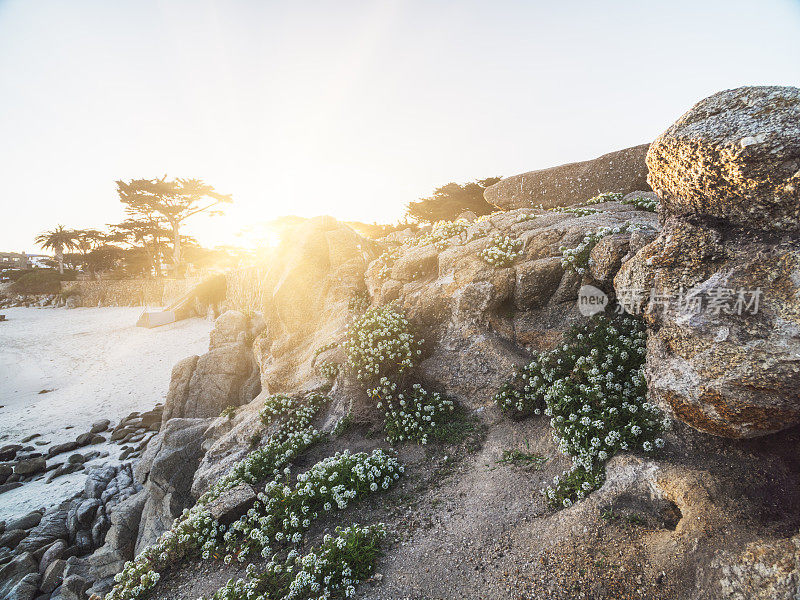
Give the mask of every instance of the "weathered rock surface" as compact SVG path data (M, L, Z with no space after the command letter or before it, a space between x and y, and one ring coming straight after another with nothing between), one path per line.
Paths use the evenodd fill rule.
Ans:
M419 381L430 387L444 390L470 408L487 406L500 386L516 368L529 362L532 352L547 350L557 344L568 327L582 318L576 307L579 285L590 283L611 292L611 280L629 253L633 231L611 236L611 243L598 249L591 274L581 276L563 267L561 246L576 247L586 234L602 227L613 227L632 222L655 235L658 228L656 215L614 201L595 206L598 212L578 217L567 212L519 210L494 215L471 224L461 233L446 241L421 247L408 244L396 247L396 260L389 266L384 258L372 262L365 275L367 288L373 292L373 301L377 303L397 302L426 341L426 352L417 370ZM519 254L509 266L497 267L480 256L498 236L507 237L519 243ZM398 264L404 265L401 274L414 273L412 277L397 281Z
M166 400L163 415L163 422L173 418L205 418L216 417L228 406L236 407L251 401L260 392L260 377L249 339L249 322L245 316L235 311L227 311L216 320L212 332L209 352L201 356L188 357L174 366L168 394Z
M171 526L173 521L186 508L192 507L194 500L190 493L193 477L203 453L201 446L203 434L209 423L207 419L182 419L174 418L166 422L161 431L150 443L135 469L136 480L143 485L146 499L137 536L136 553L155 542L159 536Z
M505 210L538 207L546 208L572 206L604 192L618 192L626 194L638 190L649 190L645 160L649 145L645 144L606 154L595 159L525 173L506 178L486 189L484 195L488 202Z
M233 522L246 513L256 500L256 493L252 486L246 483L242 483L226 491L219 497L207 505L206 509L217 522L227 525Z
M34 574L38 577L37 563L30 552L23 552L6 564L0 567L0 597L5 598L9 598L17 585L24 580L26 576Z
M653 184L663 201L665 223L661 234L624 264L615 279L616 295L627 299L631 312L643 312L652 328L648 343L647 372L651 397L677 417L704 432L730 437L756 437L800 423L800 239L800 225L794 218L800 208L800 193L793 188L800 161L800 142L792 134L798 126L800 91L794 88L743 88L718 94L699 103L652 145L649 161ZM752 206L767 220L750 214ZM752 136L762 141L741 144Z
M737 226L770 230L796 230L800 224L800 87L761 86L738 88L717 93L699 102L653 142L647 155L648 181L661 199L667 212L674 215L706 219L720 219Z

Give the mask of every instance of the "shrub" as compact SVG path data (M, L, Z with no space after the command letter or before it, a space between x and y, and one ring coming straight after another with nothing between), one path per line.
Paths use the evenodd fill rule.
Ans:
M591 198L584 203L585 206L591 205L598 204L606 202L618 202L622 200L624 196L624 194L616 192L605 192L597 195Z
M634 206L638 209L651 212L655 212L659 204L657 199L652 199L640 196L637 196L626 200L622 200L622 203Z
M430 435L435 437L438 425L444 424L454 410L454 403L437 393L429 392L416 382L407 392L397 392L397 385L384 379L379 387L369 391L370 396L377 400L377 408L384 411L386 438L389 442L416 441L426 444Z
M479 256L488 263L500 268L510 266L514 261L518 257L522 254L523 241L511 239L507 236L494 236L491 241L489 246L479 252Z
M571 373L553 383L545 394L546 409L560 450L573 458L573 467L545 493L551 504L568 506L601 484L604 477L603 464L618 451L639 451L650 453L664 445L661 435L663 424L659 410L646 400L647 387L643 372L646 338L646 330L641 320L628 316L611 319L599 314L583 326L573 329L558 353L564 364L571 365Z
M532 415L542 415L545 408L545 395L549 386L554 382L568 375L571 369L570 365L559 357L558 352L545 352L540 354L529 364L515 373L509 381L504 383L494 398L500 409L516 419L520 419Z
M336 527L336 536L325 535L319 550L313 548L304 556L289 552L291 558L285 562L274 558L260 568L249 564L244 579L230 580L212 596L210 600L240 600L246 598L272 598L286 600L315 600L319 598L350 597L354 594L356 584L370 575L380 554L380 541L386 536L385 527L381 524L366 527L352 526L344 529Z
M552 212L559 212L563 213L572 214L579 217L598 213L601 212L597 209L578 207L568 207L564 208L554 208L549 210Z
M503 387L495 398L500 408L516 417L543 413L550 417L554 438L561 452L574 458L572 467L554 480L553 485L542 491L553 506L568 506L584 497L604 482L604 463L618 451L639 451L650 453L663 446L664 442L660 435L664 426L658 409L646 401L646 384L643 372L646 337L645 327L640 320L627 315L614 318L597 315L584 324L574 327L566 334L563 344L554 350L540 355Z
M203 550L205 557L224 548L226 563L236 559L242 563L248 555L259 554L266 559L286 547L300 544L311 523L325 513L346 508L351 502L381 489L386 490L398 479L403 471L396 458L376 449L370 454L345 451L326 458L315 464L309 471L298 475L295 485L291 487L276 480L270 481L253 506L244 516L232 524L221 538L210 538L204 541Z
M391 305L370 308L349 327L344 346L347 356L347 368L360 381L368 385L373 384L387 376L395 379L415 365L421 353L422 340L417 340L413 334L411 326L407 319Z
M60 282L74 280L74 276L60 275L57 271L43 270L36 269L23 274L12 283L11 288L12 292L19 294L58 294L60 291Z
M590 256L591 252L598 242L607 236L634 230L640 229L644 226L627 223L622 225L613 227L600 227L594 231L587 231L579 244L574 248L570 249L563 246L559 247L562 254L562 266L577 273L582 275L587 272L592 262Z

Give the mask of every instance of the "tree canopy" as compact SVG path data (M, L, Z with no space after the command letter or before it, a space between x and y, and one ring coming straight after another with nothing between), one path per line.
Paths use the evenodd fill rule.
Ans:
M483 192L489 186L500 181L501 177L491 177L462 185L452 182L436 189L431 196L419 200L408 204L407 215L420 222L430 223L442 220L455 220L462 212L471 211L477 216L488 214L496 210L496 207L490 204L484 199Z
M212 210L222 204L232 202L232 196L219 193L211 186L198 179L178 179L169 180L166 175L158 179L137 179L126 182L121 180L117 181L117 190L120 200L125 206L126 212L131 216L140 219L154 213L163 217L170 224L173 244L173 261L176 266L181 263L181 239L180 228L182 223L190 217L202 212L213 215L221 214L221 210Z

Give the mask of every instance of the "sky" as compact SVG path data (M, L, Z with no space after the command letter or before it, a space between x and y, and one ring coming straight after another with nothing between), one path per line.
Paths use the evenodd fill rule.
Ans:
M76 228L98 227L123 220L115 180L164 176L200 178L235 199L222 218L193 217L185 230L206 245L252 243L258 224L281 215L330 215L349 220L388 222L402 218L406 205L445 184L513 174L584 159L652 140L694 103L719 90L746 85L798 85L800 81L800 0L644 1L479 2L306 0L302 2L168 1L0 0L0 251L35 251L34 235L59 223Z

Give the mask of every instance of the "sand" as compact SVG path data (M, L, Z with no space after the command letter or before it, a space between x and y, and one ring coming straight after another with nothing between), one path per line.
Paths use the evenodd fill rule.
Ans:
M148 410L166 397L172 365L188 355L206 353L211 323L205 319L190 319L153 329L138 328L134 325L143 309L136 307L64 309L11 308L1 310L8 320L0 324L0 445L17 442L28 435L42 434L31 443L46 441L39 449L46 451L48 445L73 440L101 418L108 418L114 423L131 412ZM77 473L46 484L41 479L0 495L0 520L30 509L52 505L83 486L84 475ZM105 444L91 448L110 451L110 459L93 461L97 464L113 461L119 453L119 445Z

